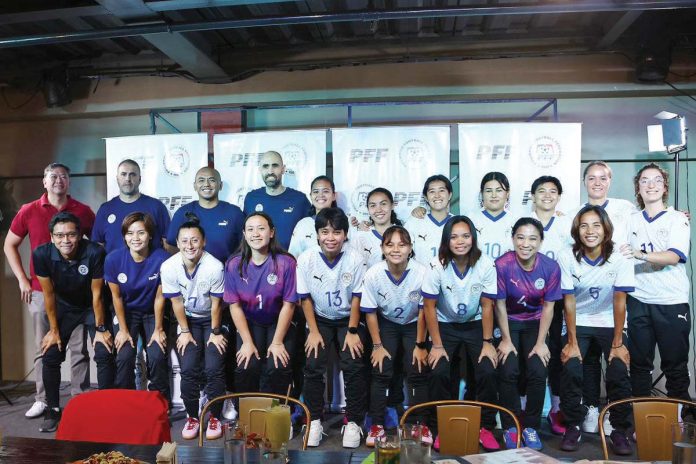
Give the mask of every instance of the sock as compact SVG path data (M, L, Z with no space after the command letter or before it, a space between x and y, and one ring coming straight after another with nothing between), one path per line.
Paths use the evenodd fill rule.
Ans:
M520 396L520 399L521 409L524 410L526 409L526 405L527 397L525 394L524 396Z
M560 397L556 395L552 395L551 398L551 412L555 413L559 411L560 409Z

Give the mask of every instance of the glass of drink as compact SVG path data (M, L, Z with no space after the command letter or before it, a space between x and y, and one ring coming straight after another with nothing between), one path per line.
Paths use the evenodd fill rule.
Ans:
M246 447L246 437L247 439L246 427L236 421L223 422L224 451L223 449L224 459L224 464L247 464Z
M264 439L263 446L261 452L261 464L287 464L288 461L287 446L284 442L279 448L274 448L274 446L269 439Z
M291 420L290 407L287 405L277 405L266 409L265 420L265 438L270 440L273 451L278 451L282 445L288 443L291 429Z
M672 440L673 444L672 453L672 464L696 464L696 424L692 423L684 422L682 423L677 423L672 425Z
M422 426L417 424L415 425L407 425L399 429L400 441L400 464L430 464L431 460L430 449L430 445L426 443L422 442Z
M376 445L376 455L375 464L400 464L400 442L399 433L391 435L387 434L380 439L376 440L375 447Z

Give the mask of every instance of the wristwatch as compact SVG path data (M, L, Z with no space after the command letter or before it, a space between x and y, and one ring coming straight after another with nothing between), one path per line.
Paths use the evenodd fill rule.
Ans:
M492 344L494 344L495 340L492 336L491 338L483 338L482 341L485 342Z
M218 327L212 329L212 334L217 336L221 334L221 329Z
M351 334L357 334L358 332L358 328L356 327L348 327L348 332Z
M102 324L95 327L96 331L99 332L103 333L107 331L106 326Z
M421 342L416 342L415 345L417 348L422 349L426 349L427 347L427 345L425 341Z

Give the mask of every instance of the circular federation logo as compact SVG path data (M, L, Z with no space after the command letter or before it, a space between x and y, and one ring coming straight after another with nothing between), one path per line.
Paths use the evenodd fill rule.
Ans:
M184 147L180 146L175 146L168 149L163 158L163 165L166 172L171 176L178 177L187 172L190 165L190 155Z
M266 279L269 285L274 285L277 283L278 279L277 275L273 273L270 273L267 277L267 279Z
M545 285L545 280L542 278L538 278L534 283L535 288L539 290L543 289Z
M367 210L366 206L367 200L367 196L375 187L370 184L360 184L355 188L351 194L350 198L350 202L353 212L358 215L366 216L366 213L362 213Z
M533 164L541 168L548 168L556 165L560 159L561 155L561 147L558 141L553 138L547 136L543 136L536 139L529 149L529 157Z
M410 139L401 146L399 153L399 158L404 167L411 169L419 169L423 168L423 161L429 157L429 151L427 145L422 141L418 139Z
M668 239L669 235L669 233L668 229L664 228L662 228L658 230L658 237L663 240L664 240Z
M89 268L85 265L83 264L78 267L78 272L83 276L88 274L89 270Z
M474 284L473 286L472 284L471 291L470 289L471 294L478 294L482 293L483 287L481 284Z
M347 287L348 286L352 283L353 277L351 273L347 272L341 275L341 281L343 284L343 285Z
M284 162L290 172L297 172L305 168L307 160L307 154L304 147L295 143L289 143L281 148L280 152L281 152Z
M413 291L409 293L409 300L412 302L416 303L420 301L420 293L417 291Z
M107 218L107 221L109 224L113 224L114 223L116 219L116 215L114 214L110 214Z
M611 271L607 273L607 278L611 281L615 280L617 276L617 273L613 271Z
M255 206L255 211L259 212L263 211L264 207L263 209L263 204L260 203Z
M117 277L118 282L122 283L122 284L126 283L128 279L126 274L124 273L119 273Z
M210 288L210 284L207 282L199 282L197 286L198 286L198 290L202 293L207 293Z

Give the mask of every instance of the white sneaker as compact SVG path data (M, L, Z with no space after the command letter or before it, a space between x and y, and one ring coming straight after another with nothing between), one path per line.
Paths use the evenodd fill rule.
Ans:
M610 436L613 431L614 430L610 422L610 412L606 412L603 423L604 428L604 432L606 436Z
M357 448L360 446L363 433L362 429L356 423L351 421L346 425L342 427L343 441L343 448Z
M587 413L582 425L582 430L587 433L597 434L599 429L599 413L598 409L594 406L589 406Z
M47 403L40 401L35 401L30 409L25 413L25 417L30 418L36 418L41 416L44 412L47 407Z
M235 408L234 403L232 399L228 399L224 401L222 410L222 414L223 418L229 420L233 420L237 418L238 414Z
M323 431L323 427L320 419L311 420L307 446L312 447L318 447L324 435Z

